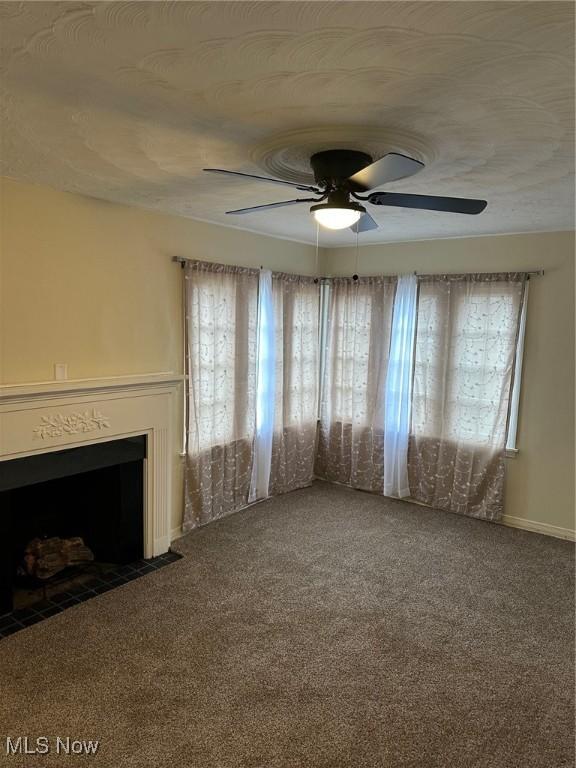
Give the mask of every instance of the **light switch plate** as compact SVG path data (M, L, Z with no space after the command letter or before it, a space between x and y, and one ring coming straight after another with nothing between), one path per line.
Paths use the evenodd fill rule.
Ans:
M57 380L66 380L68 377L68 370L67 363L54 363L54 378Z

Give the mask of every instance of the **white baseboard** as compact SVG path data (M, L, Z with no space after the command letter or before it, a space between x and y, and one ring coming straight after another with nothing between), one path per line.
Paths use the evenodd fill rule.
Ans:
M501 520L501 524L511 527L538 533L545 535L572 541L576 541L576 531L569 529L541 522L533 521L518 517L504 515Z

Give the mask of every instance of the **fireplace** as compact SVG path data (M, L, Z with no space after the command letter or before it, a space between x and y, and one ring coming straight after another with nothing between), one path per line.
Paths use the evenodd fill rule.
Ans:
M93 595L137 577L174 560L175 555L169 552L171 538L179 534L178 527L171 531L170 518L177 519L181 500L172 490L172 473L177 464L180 447L173 437L183 377L167 373L104 379L48 382L24 385L0 385L0 599L2 611L10 601L6 584L12 581L15 562L31 537L55 535L89 539L97 561L130 564L117 566L110 583L93 585L88 591ZM15 628L2 626L11 621L0 614L0 636Z
M142 435L87 445L61 451L51 452L0 463L0 614L11 611L14 585L24 581L23 555L27 544L33 540L63 540L79 537L93 555L95 564L127 564L143 557L144 483L144 462L146 458L146 436Z
M183 377L168 373L102 379L48 382L24 385L0 385L0 475L3 484L0 493L0 580L3 604L0 613L0 640L31 625L151 573L177 561L181 556L169 550L171 539L179 535L179 527L171 529L170 520L178 521L181 499L173 492L172 475L179 461L178 414ZM52 584L40 602L2 614L10 600L6 584L14 579L14 565L30 537L54 534L75 541L89 540L99 570L79 576L75 585Z

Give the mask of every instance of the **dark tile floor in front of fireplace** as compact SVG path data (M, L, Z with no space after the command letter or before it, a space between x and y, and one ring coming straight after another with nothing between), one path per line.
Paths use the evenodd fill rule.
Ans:
M174 552L170 552L147 560L142 559L127 565L120 566L108 571L101 576L95 576L84 583L74 585L65 591L61 591L29 606L0 616L0 640L44 619L62 612L72 606L88 600L101 594L161 568L177 560L181 559L182 555Z

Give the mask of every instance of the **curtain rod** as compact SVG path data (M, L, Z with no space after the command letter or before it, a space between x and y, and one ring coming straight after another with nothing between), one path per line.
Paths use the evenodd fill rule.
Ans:
M517 269L504 270L504 271L511 272L518 272L529 275L539 276L543 276L545 273L544 269L527 270ZM197 261L197 259L185 258L187 257L174 256L172 259L173 262L178 263L183 267L186 262ZM434 274L468 274L465 272L456 272L422 273L414 271L413 274L415 275L424 277L429 276L434 276ZM342 277L339 275L337 276L319 276L318 280L327 280L333 277ZM494 274L494 271L486 272L480 272L474 271L469 274ZM398 275L377 275L380 277L395 277ZM264 269L261 265L259 269Z
M177 256L173 256L171 260L172 262L177 263L183 268L187 262L197 262L202 260L190 258ZM302 275L298 273L284 273L287 274L291 274L297 277L305 277L314 278L318 280L326 280L331 278L325 277L310 275ZM263 270L265 266L261 265L258 267L248 267L254 269L258 269ZM273 274L284 274L282 271L271 270ZM236 266L243 267L246 265L222 265L225 266ZM218 262L204 262L207 263L211 263L218 264Z

